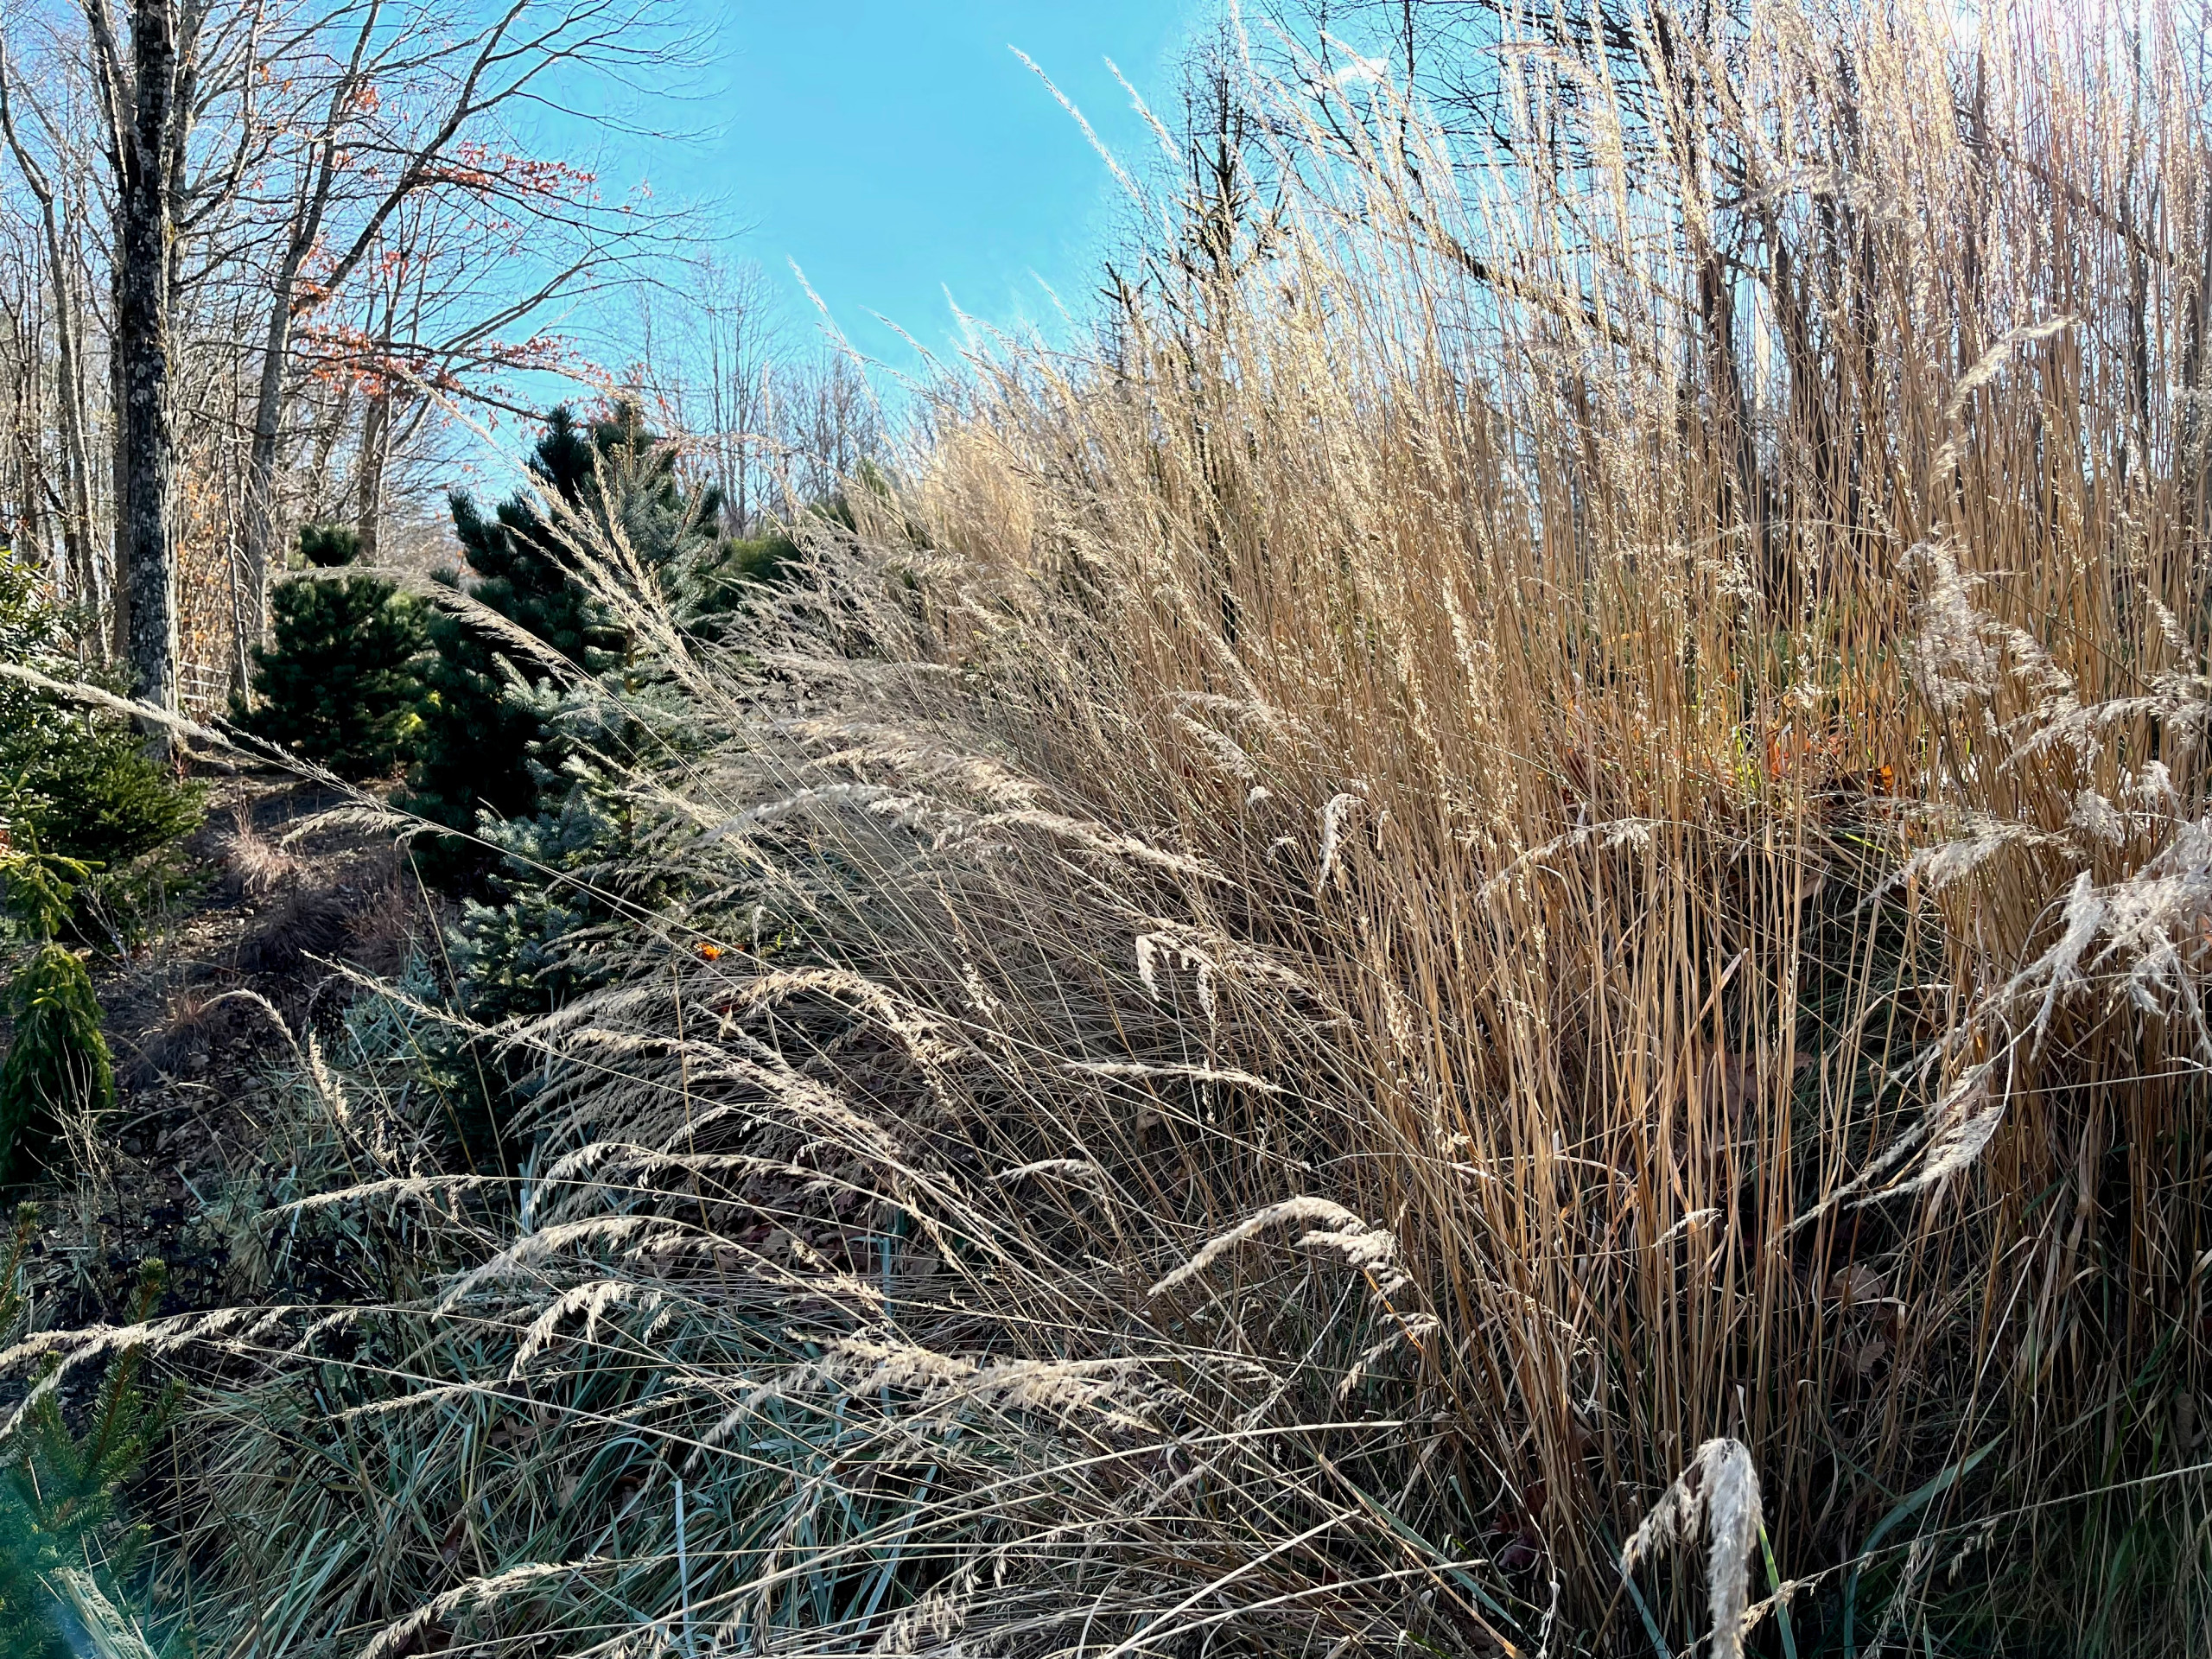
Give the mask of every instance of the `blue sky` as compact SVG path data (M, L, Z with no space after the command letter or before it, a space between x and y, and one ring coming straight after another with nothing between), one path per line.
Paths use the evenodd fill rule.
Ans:
M650 160L657 191L714 198L734 255L756 259L791 296L791 321L806 327L812 312L789 272L794 261L861 352L903 367L913 354L874 314L887 316L935 351L957 337L946 290L964 312L988 322L1052 321L1052 305L1035 280L1040 276L1080 315L1125 200L1077 126L1009 47L1033 58L1117 153L1141 163L1155 143L1103 61L1109 57L1163 115L1173 99L1178 58L1202 0L700 0L714 9L714 45L697 121L715 131Z

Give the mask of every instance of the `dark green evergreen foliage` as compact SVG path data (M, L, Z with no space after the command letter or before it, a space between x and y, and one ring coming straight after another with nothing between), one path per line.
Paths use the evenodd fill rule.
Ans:
M78 1110L104 1111L112 1106L115 1096L111 1056L101 1029L100 1010L84 962L65 946L49 943L41 947L15 975L6 998L12 1033L5 1061L0 1063L0 1181L16 1182L36 1179L57 1141L65 1116Z
M4 543L0 543L0 661L45 669L65 666L66 651L61 613L44 594L36 572L29 562L16 557ZM10 696L30 694L10 688L4 693Z
M125 721L106 713L61 703L18 683L0 680L0 822L15 845L84 864L83 878L75 880L67 928L87 941L109 944L132 933L147 907L180 873L175 844L201 821L204 790L181 783L145 753L141 738ZM25 665L63 682L85 677L85 670L64 651L62 615L45 597L35 572L0 548L0 662Z
M534 814L563 789L544 715L524 693L556 677L545 663L514 651L461 616L441 613L430 618L422 728L405 806L439 823L474 833L483 813L511 819ZM711 549L720 501L712 491L689 494L676 476L674 452L658 444L634 409L625 406L604 420L582 423L566 408L553 410L529 466L544 493L580 518L618 530L649 581L667 582L677 567ZM559 529L531 498L518 494L486 516L466 493L456 493L451 507L467 569L447 578L479 602L537 639L588 677L620 671L631 658L632 641L617 620L580 580Z
M121 1489L143 1466L179 1400L174 1387L149 1401L141 1384L142 1352L133 1348L111 1360L81 1434L71 1433L54 1391L40 1397L0 1449L0 1655L9 1659L67 1659L74 1650L58 1629L49 1576L61 1567L81 1569L101 1560L107 1578L126 1575L145 1541L145 1529L124 1525L119 1513ZM20 1209L0 1287L0 1333L5 1333L21 1310L16 1282L35 1223L35 1211ZM156 1311L167 1281L162 1263L151 1259L142 1264L130 1320L140 1323Z
M748 596L776 583L801 558L801 548L788 532L773 528L755 537L726 537L707 555L690 565L683 573L681 608L685 620L696 626L737 607Z
M800 508L791 526L772 526L753 537L729 537L685 561L680 571L680 614L685 622L702 632L711 632L714 617L739 608L748 599L784 581L805 557L798 536L810 528L856 532L861 520L856 504L868 506L872 535L900 538L918 549L929 545L925 528L897 508L892 480L880 467L865 460L834 493Z
M11 821L29 825L44 849L87 864L92 877L80 888L77 926L86 936L94 906L113 922L148 900L154 888L177 874L173 861L156 858L198 826L204 816L204 787L181 782L145 754L140 738L128 725L99 713L45 705L27 726L0 733L0 786L12 785L12 798L1 810Z
M485 826L486 836L505 856L486 880L493 901L464 900L461 918L446 936L455 1003L475 1024L488 1027L548 1012L608 982L610 946L623 936L617 912L652 912L666 900L668 876L639 858L626 806L586 766L556 811ZM471 1169L480 1171L511 1161L518 1148L507 1129L540 1079L539 1068L495 1040L462 1039L451 1069L454 1126Z
M0 835L0 916L12 925L10 931L41 944L50 940L65 927L71 912L71 900L75 890L91 874L81 861L39 851L33 837L18 845L11 835Z
M332 578L297 578L277 588L271 597L273 645L256 649L253 683L258 702L250 712L234 705L232 717L244 730L354 779L389 775L402 761L423 692L421 658L426 639L423 607L385 580L366 575Z
M351 526L328 524L314 524L302 527L299 540L300 556L306 565L319 569L334 569L350 565L358 559L362 547L359 532Z
M88 873L83 863L10 842L0 845L0 891L13 931L29 934L37 945L16 968L3 1002L10 1040L0 1066L0 1185L35 1179L42 1172L66 1114L79 1109L104 1110L114 1103L112 1065L90 975L73 952L51 941L70 915L72 893Z

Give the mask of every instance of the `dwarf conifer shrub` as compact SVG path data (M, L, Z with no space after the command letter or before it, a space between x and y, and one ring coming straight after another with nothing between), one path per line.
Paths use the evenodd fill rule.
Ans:
M204 788L181 781L146 754L137 734L122 721L100 714L43 706L27 730L0 737L0 779L16 787L16 815L35 830L41 848L86 864L89 879L78 885L70 928L89 942L105 943L114 930L128 931L182 871L174 849L204 817Z
M0 814L13 845L79 863L68 911L57 925L86 941L105 944L132 935L143 917L181 874L175 845L201 822L204 791L177 779L146 754L140 735L124 721L105 712L67 705L17 682L0 680ZM66 620L31 566L0 548L0 664L28 667L60 681L77 681L86 670L67 651Z
M353 563L359 556L361 543L359 531L347 525L320 523L302 525L299 538L300 558L308 565L319 569L340 568Z
M71 1430L55 1392L47 1391L31 1404L0 1446L0 1652L14 1659L65 1659L83 1650L62 1635L62 1607L95 1599L113 1611L99 1580L129 1575L149 1535L144 1526L130 1524L121 1512L122 1489L141 1470L181 1398L174 1386L149 1395L142 1382L143 1352L134 1347L111 1361L80 1433ZM25 1205L18 1211L10 1249L0 1262L0 1332L7 1332L22 1310L15 1286L34 1231L36 1212ZM130 1315L135 1324L153 1313L168 1283L163 1263L152 1258L143 1262ZM115 1650L95 1640L91 1649L103 1654Z
M298 577L277 588L271 598L273 643L254 651L256 707L234 712L243 729L351 779L390 775L404 760L422 691L420 661L426 636L421 606L383 578L362 574L334 577ZM358 555L359 540L349 529L310 525L301 532L302 560L319 569L340 569Z
M11 1181L33 1178L59 1138L62 1120L73 1111L105 1109L115 1101L112 1066L92 982L84 963L68 948L51 942L39 949L16 974L8 991L8 1007L13 1033L5 1060L0 1063L0 1173Z
M790 531L773 526L753 537L725 538L687 571L681 599L689 620L697 626L738 607L748 596L781 580L799 563L802 550Z

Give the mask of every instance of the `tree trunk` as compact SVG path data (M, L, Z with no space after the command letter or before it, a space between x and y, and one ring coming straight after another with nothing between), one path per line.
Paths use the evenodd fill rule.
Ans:
M88 447L86 442L81 347L67 258L52 191L40 192L42 226L56 325L56 404L61 447L61 532L73 598L89 617L99 617L100 596L92 545L92 525ZM96 626L89 633L96 646L100 637Z
M87 618L98 619L101 607L101 596L92 543L92 524L81 373L73 320L69 315L71 298L57 266L55 279L58 324L57 396L62 443L62 482L65 503L62 530L73 596ZM99 629L93 625L82 638L104 658Z
M250 659L250 645L265 643L270 575L277 559L275 490L284 378L291 322L291 282L281 280L273 301L263 348L248 461L244 519L245 585L240 626L243 632L237 654L240 690L244 690L244 664Z
M129 577L128 653L138 697L163 709L175 709L176 698L173 551L170 543L170 500L174 480L174 451L168 406L168 323L165 194L156 181L149 186L133 180L124 191L118 241L117 346L124 402L118 413L118 439L124 458L119 539Z
M119 393L118 540L128 594L127 655L138 698L168 711L177 708L177 633L171 521L175 460L169 394L171 269L174 252L173 170L182 159L178 124L189 117L181 105L178 19L175 0L133 0L130 104L118 126L115 343ZM166 748L166 734L149 732L150 742Z
M120 351L111 343L109 365L110 405L115 417L110 462L110 488L111 503L110 607L108 657L111 663L130 663L130 560L124 505L130 468L128 429L121 416L124 406L124 381ZM119 280L111 284L119 299Z
M357 527L360 545L359 563L371 566L378 563L385 467L389 452L391 420L391 395L388 389L371 392L365 400L357 479Z

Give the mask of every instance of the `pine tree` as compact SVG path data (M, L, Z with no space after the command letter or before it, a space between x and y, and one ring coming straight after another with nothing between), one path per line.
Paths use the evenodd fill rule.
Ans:
M278 588L272 595L273 645L256 648L253 683L259 705L249 712L234 705L232 717L244 729L352 779L387 775L399 765L422 694L419 658L426 640L421 607L380 577L361 575L334 578L297 578ZM311 524L301 532L301 553L306 563L321 569L340 569L359 556L359 538L349 528Z
M542 692L553 677L543 664L512 652L464 617L441 613L429 620L429 658L416 764L403 806L454 830L474 832L482 813L509 819L531 817L548 808L558 757ZM658 443L633 407L622 406L601 422L582 423L566 408L552 410L529 466L542 489L570 511L604 527L618 527L652 581L671 582L682 564L711 545L721 503L713 491L688 493L676 475L674 453ZM454 494L451 511L467 568L445 578L485 606L536 637L589 677L622 671L632 642L606 605L581 582L561 533L528 496L518 494L486 516L466 493Z
M362 545L359 531L349 525L330 524L311 524L302 527L299 538L299 552L305 564L320 569L334 569L352 564L359 558Z

